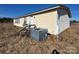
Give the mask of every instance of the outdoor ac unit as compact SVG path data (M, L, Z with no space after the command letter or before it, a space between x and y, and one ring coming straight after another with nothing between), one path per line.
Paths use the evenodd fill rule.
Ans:
M32 39L34 39L38 41L43 41L41 40L47 39L47 34L48 30L46 29L39 28L35 29L31 29L31 35Z

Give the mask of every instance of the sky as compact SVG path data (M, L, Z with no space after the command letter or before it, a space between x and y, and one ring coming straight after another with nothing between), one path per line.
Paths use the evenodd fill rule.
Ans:
M9 17L14 18L18 16L24 16L22 15L28 14L33 12L38 11L42 9L50 7L56 5L54 4L0 4L0 17ZM79 4L65 4L66 6L70 8L72 17L71 16L71 20L79 20Z

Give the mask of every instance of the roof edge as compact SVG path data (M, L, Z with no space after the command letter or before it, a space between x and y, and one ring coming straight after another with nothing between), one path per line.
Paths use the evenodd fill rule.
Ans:
M49 8L45 9L35 12L28 14L27 14L23 16L17 17L14 19L21 18L34 15L40 13L52 10L55 10L59 8L62 8L67 10L69 17L71 17L71 13L69 8L64 5L60 4L58 4L54 6Z

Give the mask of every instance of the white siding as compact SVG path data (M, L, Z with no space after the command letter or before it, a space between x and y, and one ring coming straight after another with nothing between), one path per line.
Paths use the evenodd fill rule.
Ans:
M59 33L63 32L65 30L70 27L70 20L68 14L67 15L66 10L60 10L59 13L58 25L58 29Z
M66 10L61 9L60 11L60 9L58 10L49 12L35 15L26 17L24 18L19 18L20 21L19 25L17 22L16 24L14 19L14 24L14 25L18 26L23 27L24 21L25 19L26 21L26 23L29 24L37 24L35 25L39 28L44 28L49 30L47 31L51 34L57 35L58 34L62 32L66 29L69 28L70 24L70 20Z
M23 27L24 22L24 18L19 18L20 22L21 23L16 23L16 21L15 23L16 19L14 19L14 25L16 26Z
M33 16L28 16L27 19L27 24L31 24L30 25L32 24L36 24L33 22L36 21Z

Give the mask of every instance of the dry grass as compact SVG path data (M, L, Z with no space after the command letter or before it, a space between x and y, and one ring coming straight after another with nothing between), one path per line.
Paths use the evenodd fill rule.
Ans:
M11 54L15 53L19 53L23 54L21 53L29 54L27 53L32 54L36 53L40 54L41 52L43 54L50 53L48 54L52 53L53 49L57 49L57 51L59 51L61 53L79 53L78 49L79 51L79 44L78 46L79 40L78 41L79 37L79 32L78 34L79 30L78 32L79 28L79 24L75 24L71 25L71 27L63 32L63 33L60 34L59 37L61 39L57 40L55 36L51 35L52 36L49 36L47 40L38 42L38 41L33 40L25 35L26 36L20 35L12 35L16 33L17 33L18 30L20 30L20 28L16 27L9 23L4 23L0 24L0 53L11 53Z
M49 40L47 40L40 42L30 39L32 38L26 37L26 34L25 36L19 35L12 35L18 32L19 29L20 31L20 28L18 28L9 23L3 23L1 24L0 25L0 53L51 53L54 47L53 45L55 45L53 41L54 40L51 41L49 37ZM52 39L55 37L53 37L51 36ZM50 43L49 44L49 42L50 42ZM48 43L48 44L47 45L47 43Z
M74 53L72 54L77 53L79 53L79 44L78 46L79 42L79 33L78 35L79 31L79 23L76 23L72 24L70 28L66 30L62 33L59 35L59 36L61 40L62 41L58 43L60 43L60 46L61 47L62 44L63 51L61 48L58 49L60 49L60 52L65 53Z

